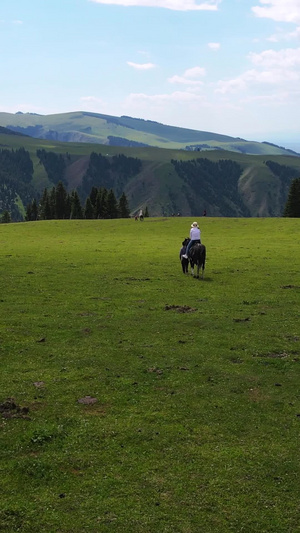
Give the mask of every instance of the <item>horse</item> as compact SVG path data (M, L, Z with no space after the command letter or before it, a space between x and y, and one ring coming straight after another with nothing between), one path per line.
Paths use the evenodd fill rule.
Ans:
M181 256L180 258L181 262L182 270L185 275L186 273L187 275L188 271L189 260ZM182 246L185 247L187 246L190 240L189 238L185 238L183 242L182 241Z
M201 267L202 269L202 279L204 278L204 274L206 255L206 247L202 244L198 244L198 243L193 245L190 249L189 253L189 257L191 266L191 273L194 277L199 278L199 271ZM194 266L197 265L197 274L195 277L194 270Z

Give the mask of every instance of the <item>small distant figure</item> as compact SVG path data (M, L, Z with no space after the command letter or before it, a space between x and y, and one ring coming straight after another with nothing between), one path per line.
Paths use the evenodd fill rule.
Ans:
M185 238L183 242L182 241L182 246L179 253L179 260L180 258L183 273L186 274L188 273L188 268L189 262L187 258L185 257L186 251L187 246L189 242L189 238Z
M203 214L203 216L206 216L207 212L206 209L204 209Z
M134 215L136 216L134 217L135 221L138 221L138 215Z
M181 216L181 212L178 212L177 215L177 217L180 217Z
M143 211L144 210L140 209L139 214L139 220L142 221L144 220Z

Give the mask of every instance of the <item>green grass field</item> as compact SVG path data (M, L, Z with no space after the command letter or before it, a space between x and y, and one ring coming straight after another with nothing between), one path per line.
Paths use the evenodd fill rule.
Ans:
M183 275L178 257L182 239L188 236L191 218L150 218L141 223L133 220L93 221L55 221L0 225L0 313L0 430L0 531L30 533L109 533L215 533L238 532L293 533L299 531L300 326L300 227L297 219L201 219L202 240L208 249L204 281Z

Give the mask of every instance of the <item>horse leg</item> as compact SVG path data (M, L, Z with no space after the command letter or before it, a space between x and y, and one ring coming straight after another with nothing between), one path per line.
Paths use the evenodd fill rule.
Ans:
M191 262L190 264L191 268L191 275L194 276L194 263Z

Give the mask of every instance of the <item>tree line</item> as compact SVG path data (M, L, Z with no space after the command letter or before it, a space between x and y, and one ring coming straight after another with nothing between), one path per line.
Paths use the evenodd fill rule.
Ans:
M294 178L291 183L283 215L285 217L300 218L300 178Z
M130 212L128 201L124 191L118 200L112 188L109 190L104 187L92 187L84 205L82 205L78 191L73 189L69 194L61 181L49 191L46 187L39 201L35 198L27 205L25 221L60 219L104 219L129 218Z
M121 206L118 205L125 187L129 179L138 173L141 169L142 164L140 160L120 154L108 158L92 152L90 156L89 165L81 184L77 189L80 201L78 201L77 194L73 191L70 195L66 195L63 216L76 217L89 217L93 218L91 206L85 205L92 187L103 188L103 197L99 214L99 207L92 204L93 213L96 209L96 218L114 218L120 214L124 217L124 197L121 202ZM23 220L23 205L27 211L28 219L34 218L38 209L38 218L45 216L52 218L61 217L60 208L56 207L54 200L54 192L50 190L43 194L49 197L49 201L45 200L45 209L39 207L39 203L35 197L38 193L33 184L33 176L34 168L29 152L22 148L18 149L0 149L0 222L4 213L6 222L8 212L11 219L15 221ZM66 171L71 162L71 157L68 152L60 154L42 149L37 149L36 154L40 163L44 168L49 181L56 188L60 182L67 187L66 176ZM111 190L120 198L116 203ZM65 196L62 190L61 195Z
M5 219L7 219L7 212L13 220L20 220L23 218L19 208L20 203L26 204L32 197L34 191L31 182L33 174L33 165L28 152L23 148L14 150L0 149L0 213L5 214Z

